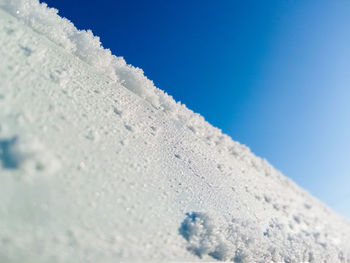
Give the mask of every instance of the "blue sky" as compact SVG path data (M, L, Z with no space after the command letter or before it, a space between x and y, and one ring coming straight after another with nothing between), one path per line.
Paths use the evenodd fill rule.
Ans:
M144 70L146 75L155 82L156 86L164 90L196 112L200 113L212 124L220 128L234 139L249 146L254 153L266 159L285 174L338 212L350 219L350 14L350 1L344 0L327 1L319 0L238 1L230 0L167 0L107 0L95 1L47 0L49 6L58 8L61 15L67 17L80 29L90 29L101 38L102 44L116 55L125 57L127 62Z

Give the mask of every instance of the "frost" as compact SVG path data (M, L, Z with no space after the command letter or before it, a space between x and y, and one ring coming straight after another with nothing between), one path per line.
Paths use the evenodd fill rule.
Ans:
M180 234L188 241L188 250L192 252L196 255L200 257L207 255L219 260L226 260L229 256L230 251L228 246L224 240L223 235L215 224L215 221L206 213L197 212L187 213L184 221L183 221L179 230Z
M123 58L112 55L110 49L104 49L100 42L100 38L93 35L92 30L79 30L67 19L58 16L58 10L53 8L48 8L46 3L41 3L37 0L0 0L0 7L9 12L20 19L35 30L61 46L69 52L75 55L93 67L98 71L107 75L115 81L122 83L125 87L148 101L156 107L161 107L162 102L166 96L163 92L159 90L154 86L153 82L146 78L142 69L128 65ZM169 108L169 103L165 103L167 108ZM23 50L30 54L28 49Z
M68 19L59 17L58 10L52 8L48 8L46 3L41 3L37 0L0 0L0 7L13 15L42 35L64 48L66 51L79 58L91 66L98 72L105 74L118 83L147 101L156 108L161 110L189 128L193 132L197 135L206 139L208 144L217 147L218 151L223 151L230 152L234 155L249 162L253 161L258 170L264 169L268 170L268 164L251 154L248 147L232 141L227 135L223 135L219 129L213 128L210 124L206 122L202 116L193 112L180 103L175 102L173 98L155 86L153 82L146 77L142 69L127 64L123 57L118 57L112 54L109 49L104 49L100 41L99 37L93 35L90 30L78 30ZM56 71L51 73L51 78L62 86L66 86L68 72L62 71Z
M99 38L94 36L91 31L79 31L66 19L60 18L55 9L51 9L35 0L0 0L0 73L1 77L0 114L0 218L0 262L114 262L203 261L224 260L235 262L350 262L350 225L275 169L265 160L255 156L247 147L236 142L216 128L157 88L144 75L142 70L126 64L124 59L112 55L110 51L102 48ZM44 176L60 167L55 176Z
M344 252L338 249L335 244L325 238L324 234L317 233L312 235L306 231L297 233L289 230L286 225L276 218L272 218L267 228L263 231L260 224L257 220L245 218L239 216L230 220L225 219L219 214L212 212L193 212L187 214L180 227L179 232L186 240L188 244L187 249L194 254L201 258L206 255L218 260L229 260L237 263L260 262L321 262L323 258L328 262L338 262L339 259L344 258Z

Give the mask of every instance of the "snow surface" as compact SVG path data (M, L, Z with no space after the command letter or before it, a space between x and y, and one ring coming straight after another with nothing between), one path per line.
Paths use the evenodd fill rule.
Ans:
M113 56L110 51L102 48L99 39L89 31L78 31L69 20L58 17L56 10L34 0L0 0L0 223L0 262L150 262L209 261L224 260L238 262L350 262L350 227L348 223L276 170L264 160L255 156L247 147L236 142L157 88L144 75L142 70L126 64L123 58Z

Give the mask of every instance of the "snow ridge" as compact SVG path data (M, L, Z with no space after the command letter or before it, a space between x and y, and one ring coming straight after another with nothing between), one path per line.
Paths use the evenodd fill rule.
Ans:
M161 110L187 127L195 134L200 137L208 144L219 147L233 155L251 162L260 169L266 170L266 174L273 168L264 160L251 153L248 147L232 140L229 136L222 134L220 129L215 128L204 120L200 114L195 113L179 102L177 102L170 96L163 91L154 86L153 82L146 77L142 69L127 64L123 57L118 57L112 54L109 49L104 49L100 41L99 37L93 35L92 30L78 30L68 19L60 17L57 9L48 7L46 3L40 3L39 0L0 0L0 7L19 19L40 34L46 37L63 48L68 52L84 61L99 72L107 75L114 81L133 92L150 103L156 108ZM291 181L283 176L278 176L279 180L283 180L288 184L293 184Z
M41 3L37 0L0 0L0 7L7 11L21 20L40 34L44 35L51 40L61 46L68 52L78 57L93 67L98 71L107 75L112 79L117 82L123 83L125 87L134 92L157 107L166 108L168 103L172 104L168 96L154 86L153 82L145 77L142 69L128 65L123 58L114 56L109 49L104 49L101 44L99 37L93 35L92 30L78 30L68 19L62 18L57 14L59 10L52 8L48 8L46 3Z
M144 75L142 70L126 64L124 59L113 55L101 46L100 40L89 31L78 31L71 22L57 15L57 10L35 0L0 0L0 55L4 62L0 66L0 110L0 216L6 220L0 220L0 262L107 262L201 260L229 260L233 262L350 262L350 231L349 224L272 167L267 161L256 156L245 146L240 144L206 122L202 116L194 113L157 88Z

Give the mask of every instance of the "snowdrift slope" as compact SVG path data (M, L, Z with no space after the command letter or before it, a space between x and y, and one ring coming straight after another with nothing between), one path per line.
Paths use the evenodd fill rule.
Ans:
M0 262L76 262L201 261L227 260L237 262L350 262L350 229L349 224L277 171L265 161L253 155L248 148L235 142L182 105L176 103L144 77L142 71L127 65L123 59L112 56L108 50L104 50L90 32L79 31L68 21L57 16L56 11L34 1L12 1L0 0L0 219Z

